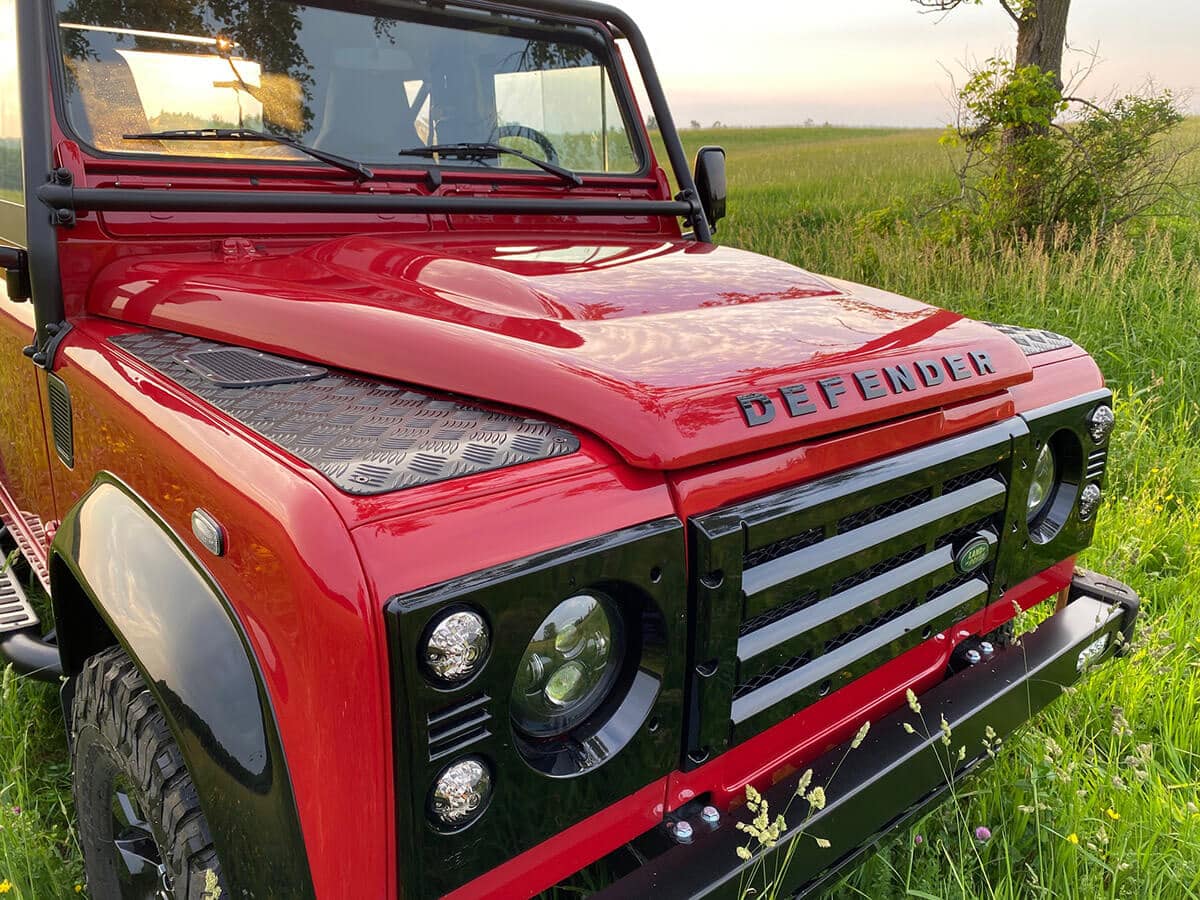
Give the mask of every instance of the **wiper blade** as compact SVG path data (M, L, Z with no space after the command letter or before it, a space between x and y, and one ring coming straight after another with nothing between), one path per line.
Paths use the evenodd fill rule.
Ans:
M515 149L492 143L455 143L457 144L423 146L399 151L399 156L430 157L440 156L470 160L481 160L492 155L508 155L521 159L578 187L583 185L583 179L574 172L550 162L532 156Z
M123 135L123 139L131 141L232 141L273 143L289 147L356 176L362 181L375 179L375 172L363 163L303 144L289 137L253 129L235 128L210 128L206 129L181 129Z

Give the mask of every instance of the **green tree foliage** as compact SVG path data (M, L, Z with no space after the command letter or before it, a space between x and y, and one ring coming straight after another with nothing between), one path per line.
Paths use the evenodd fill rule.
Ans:
M1184 117L1171 92L1124 96L1104 104L1062 95L1057 75L1032 65L1018 67L1003 59L992 59L972 75L959 94L959 121L943 136L943 144L963 150L958 172L958 194L939 206L940 221L951 233L996 232L1028 237L1048 237L1065 230L1081 236L1093 232L1104 233L1160 205L1177 190L1176 177L1179 161L1188 151L1172 144L1167 137Z

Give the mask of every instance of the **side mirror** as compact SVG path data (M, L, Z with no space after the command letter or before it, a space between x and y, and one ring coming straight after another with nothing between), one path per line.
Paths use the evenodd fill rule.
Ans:
M4 269L6 273L6 284L8 298L13 301L21 301L28 300L31 295L29 280L27 256L25 251L14 248L0 246L0 269Z
M715 232L717 222L726 216L727 201L726 154L722 147L708 146L700 149L696 158L694 179L703 209L710 225Z

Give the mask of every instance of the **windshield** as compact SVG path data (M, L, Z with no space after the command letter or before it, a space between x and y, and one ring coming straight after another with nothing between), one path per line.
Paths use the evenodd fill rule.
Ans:
M107 153L312 161L293 146L249 140L133 140L128 137L163 130L233 128L264 131L377 167L429 165L429 156L398 154L432 145L500 144L578 172L632 174L643 167L626 94L614 90L609 45L599 30L563 22L453 8L407 12L381 6L362 13L266 0L57 0L68 121L84 142ZM518 156L494 154L467 158L438 158L447 165L534 168Z

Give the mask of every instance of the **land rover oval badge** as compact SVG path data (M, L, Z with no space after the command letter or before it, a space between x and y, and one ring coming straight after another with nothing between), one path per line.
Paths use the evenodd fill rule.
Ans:
M991 546L989 541L983 537L976 537L966 544L958 553L955 560L956 569L962 574L966 575L974 572L981 568L989 559Z

